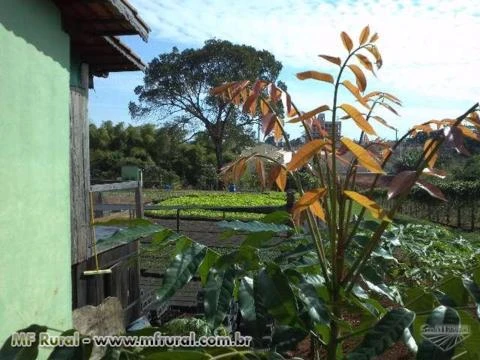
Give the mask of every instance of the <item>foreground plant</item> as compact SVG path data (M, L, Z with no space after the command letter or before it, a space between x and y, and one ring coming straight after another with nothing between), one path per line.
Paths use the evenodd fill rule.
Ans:
M445 352L420 336L419 326L425 323L432 325L457 324L469 321L479 329L477 321L464 320L467 314L454 308L469 305L468 293L480 304L479 280L450 278L438 286L434 294L427 293L427 289L415 288L403 295L393 286L387 285L379 260L392 262L396 259L380 246L396 237L389 229L392 219L413 186L418 186L437 198L446 200L440 190L426 180L430 176L444 177L444 173L434 168L440 146L446 143L464 154L463 136L479 140L477 133L463 123L480 129L477 103L456 119L431 120L414 127L393 145L379 140L371 141L367 138L378 136L371 120L391 128L385 120L374 113L380 106L396 114L401 101L390 93L375 91L366 94L367 82L364 70L374 73L382 67L382 58L376 45L377 33L371 36L368 25L361 31L358 47L344 31L340 36L348 54L344 60L334 56L324 55L319 56L340 68L336 76L316 71L306 71L296 75L301 80L315 80L333 85L333 102L301 113L287 92L264 80L230 82L212 90L212 94L241 107L248 115L261 117L265 136L272 134L278 142L283 136L287 149L292 150L284 129L285 122L299 123L304 127L308 142L294 152L289 164L283 164L259 153L240 158L223 169L223 174L238 180L247 168L247 163L254 162L261 183L272 182L285 191L288 176L292 177L300 196L291 212L295 225L291 239L283 242L272 240L274 233L283 230L271 224L266 229L258 230L252 225L231 224L232 229L252 232L237 250L223 256L195 243L181 250L169 269L159 296L161 301L169 297L198 271L205 287L205 316L213 327L223 322L232 298L238 301L242 318L248 332L254 336L258 346L263 346L268 324L273 324L271 348L279 351L293 348L297 342L309 335L315 346L315 356L325 355L329 359L343 358L342 343L348 341L359 344L346 356L353 359L370 358L380 355L400 339L420 358L451 358L456 350L469 345L466 341ZM385 210L369 197L397 147L408 137L420 133L428 135L422 153L413 170L401 171L390 183L388 194L391 206ZM359 129L358 140L337 136L336 131L327 134L316 117L323 112L330 112L333 129L338 121L353 121ZM356 182L358 169L375 174L368 191L359 191ZM315 188L304 191L297 172L305 168L315 176L317 183ZM340 88L345 88L359 104L355 105L340 101ZM360 325L354 327L342 319L348 313L361 315ZM273 248L281 253L276 257L261 257L262 252ZM323 135L320 139L311 138L314 127ZM469 347L470 356L480 356L478 349ZM367 212L377 221L364 221ZM302 233L300 225L305 223L309 231ZM355 83L344 78L348 73L353 76ZM276 222L275 217L269 217L265 222ZM354 210L359 205L362 209L357 215Z

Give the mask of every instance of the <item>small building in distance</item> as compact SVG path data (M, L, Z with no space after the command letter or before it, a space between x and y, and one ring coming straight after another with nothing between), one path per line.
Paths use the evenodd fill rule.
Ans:
M325 121L325 113L319 113L315 121L312 125L312 136L314 139L323 138L326 132L331 136L335 133L335 138L338 140L341 136L341 121L336 121L335 124L331 121Z

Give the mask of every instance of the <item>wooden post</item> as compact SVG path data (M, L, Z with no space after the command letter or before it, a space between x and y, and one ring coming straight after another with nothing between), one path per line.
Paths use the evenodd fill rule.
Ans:
M103 204L103 196L101 192L96 192L94 197L94 201L95 205L99 204ZM103 210L95 210L94 215L95 218L103 217L104 215L104 214Z
M89 126L87 112L89 71L88 64L82 64L81 69L81 87L70 87L70 184L71 206L71 257L72 265L86 260L90 256L92 239L92 233L90 227L89 197L90 185L89 146Z
M135 188L135 193L136 213L136 218L140 219L144 217L143 195L142 192L142 181L140 180L136 189Z

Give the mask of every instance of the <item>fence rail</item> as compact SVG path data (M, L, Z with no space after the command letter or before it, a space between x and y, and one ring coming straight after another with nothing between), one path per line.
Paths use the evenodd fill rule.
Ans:
M399 211L402 214L410 216L419 219L425 219L440 224L466 230L474 230L480 228L480 212L477 210L480 209L480 201L476 200L465 200L461 201L451 200L447 202L429 203L423 202L419 200L407 199L402 205ZM383 198L376 201L384 208L390 208L392 204Z
M104 211L109 211L134 210L137 218L143 218L144 216L143 191L142 193L143 182L141 181L130 181L114 183L91 185L90 190L92 192L97 193L94 209L96 217L102 217ZM102 192L122 190L128 190L131 189L135 189L135 204L103 204Z

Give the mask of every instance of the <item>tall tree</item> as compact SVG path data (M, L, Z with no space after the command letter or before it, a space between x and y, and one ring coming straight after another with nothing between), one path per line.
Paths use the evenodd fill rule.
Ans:
M274 56L266 50L259 51L250 46L233 44L228 41L211 39L205 42L204 46L199 49L187 49L181 52L175 48L169 53L161 54L150 62L147 68L144 79L144 85L136 87L135 92L138 97L138 103L131 102L128 107L133 118L149 117L154 116L161 121L166 120L170 121L174 118L196 131L204 131L208 136L215 151L217 169L221 168L224 162L224 154L226 145L228 129L250 127L255 120L245 116L232 104L227 103L218 97L211 96L209 92L211 88L219 85L224 82L235 81L239 79L261 79L275 82L282 67L281 63L275 60Z

